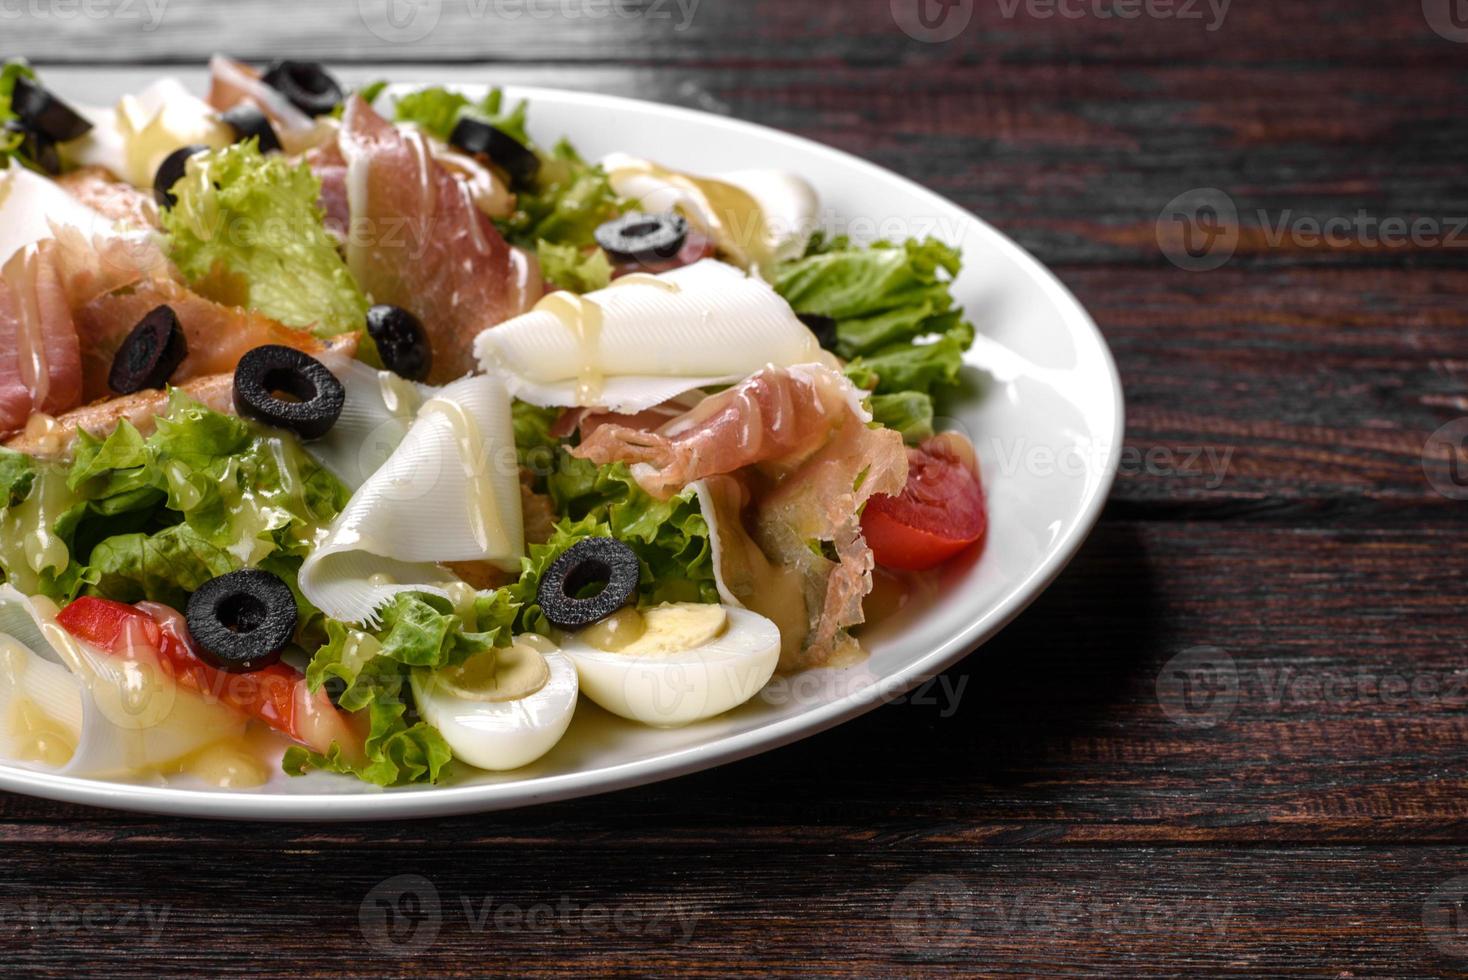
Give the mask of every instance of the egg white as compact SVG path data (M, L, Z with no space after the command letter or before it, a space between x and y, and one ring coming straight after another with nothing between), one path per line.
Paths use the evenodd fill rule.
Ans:
M726 606L727 627L720 635L689 649L670 653L634 654L601 650L571 634L562 640L561 649L576 665L582 691L595 703L619 716L657 727L676 727L721 714L756 696L774 672L779 658L781 643L779 629L768 619L747 609Z
M545 685L530 695L510 701L486 702L461 698L435 682L432 672L413 671L411 684L420 715L441 733L456 758L479 768L494 771L514 770L529 764L544 755L561 739L570 723L577 702L578 678L574 663L560 651L543 652L550 673Z

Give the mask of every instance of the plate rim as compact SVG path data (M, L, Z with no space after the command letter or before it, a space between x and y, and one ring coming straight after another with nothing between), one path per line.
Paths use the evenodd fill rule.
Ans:
M955 212L987 233L1043 290L1057 308L1070 307L1091 334L1107 374L1113 405L1113 427L1098 466L1100 478L1090 485L1071 530L1025 579L1011 586L1007 595L924 655L880 680L881 697L873 697L864 689L751 730L608 767L536 777L531 781L422 789L290 794L222 791L112 782L25 769L0 762L0 789L75 804L180 817L277 822L317 822L445 817L518 808L617 791L699 772L761 754L826 731L906 693L970 655L1016 618L1053 583L1086 541L1100 517L1118 471L1125 428L1124 392L1113 354L1092 315L1050 269L1003 232L974 213L908 177L830 145L760 123L632 97L535 86L501 85L510 98L550 98L559 102L609 109L648 111L737 133L754 131L763 138L811 152L877 180L892 181L939 208ZM492 83L451 82L446 87L463 91L490 88ZM394 82L387 93L437 83Z

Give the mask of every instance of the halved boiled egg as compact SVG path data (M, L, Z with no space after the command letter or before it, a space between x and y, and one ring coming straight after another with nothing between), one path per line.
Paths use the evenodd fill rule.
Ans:
M778 662L781 644L779 629L770 620L750 610L717 604L667 603L644 610L624 609L603 622L563 638L561 648L577 667L582 691L597 704L620 716L659 727L679 726L723 713L755 696L770 678Z
M517 636L510 646L477 654L460 666L433 671L414 670L411 683L420 715L441 733L456 758L482 769L498 771L520 768L540 758L560 740L569 725L576 704L578 688L577 668L548 640L532 633Z

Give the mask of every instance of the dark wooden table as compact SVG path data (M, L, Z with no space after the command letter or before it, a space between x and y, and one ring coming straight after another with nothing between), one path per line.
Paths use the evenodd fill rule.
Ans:
M517 812L393 825L274 826L157 819L0 795L0 943L6 968L68 975L85 967L144 977L175 968L209 973L648 972L810 968L823 974L932 972L1421 975L1468 969L1468 668L1462 607L1468 552L1463 487L1431 433L1468 413L1468 167L1468 47L1446 1L1237 2L1222 18L1205 2L986 0L954 6L939 33L972 15L951 41L910 38L887 3L535 0L426 1L437 25L411 44L423 21L383 21L382 4L168 3L156 25L147 6L97 0L98 7L5 8L0 45L75 81L105 62L121 90L168 65L194 65L216 47L257 61L288 54L329 58L350 77L468 78L610 91L731 114L817 138L913 177L988 219L1051 265L1096 317L1116 355L1127 390L1129 456L1100 526L1069 570L1019 621L948 675L965 690L957 705L902 703L769 755L661 785ZM1169 201L1214 187L1238 210L1241 233L1212 272L1179 268ZM422 915L384 934L380 900L407 901L420 892Z

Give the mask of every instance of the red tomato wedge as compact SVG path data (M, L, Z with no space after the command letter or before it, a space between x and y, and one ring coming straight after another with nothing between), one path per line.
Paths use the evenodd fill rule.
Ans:
M157 652L159 663L180 687L255 719L298 742L324 754L335 740L349 754L359 751L362 739L345 717L332 704L325 691L310 692L303 673L281 663L251 673L233 674L215 669L198 658L180 613L155 603L144 603L136 607L96 597L81 597L70 604L57 615L57 623L74 636L110 654L121 655L142 642Z
M889 568L912 571L932 568L983 538L987 524L982 486L970 462L961 455L952 436L940 436L908 450L909 476L901 496L875 495L868 501L862 516L862 530L878 564Z

